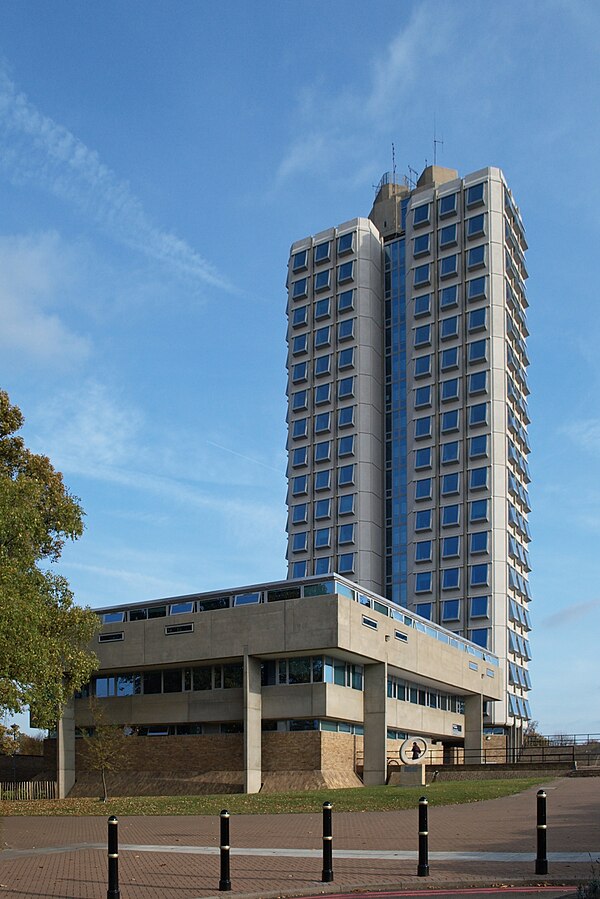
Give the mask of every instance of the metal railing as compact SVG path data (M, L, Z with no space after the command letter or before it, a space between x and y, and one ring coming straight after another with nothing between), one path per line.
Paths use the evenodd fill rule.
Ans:
M56 781L35 780L33 781L0 782L0 800L11 800L26 801L52 799L57 798Z

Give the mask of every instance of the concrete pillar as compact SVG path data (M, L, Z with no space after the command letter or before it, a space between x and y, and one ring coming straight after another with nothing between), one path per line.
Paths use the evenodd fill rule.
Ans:
M483 761L483 698L481 694L464 696L465 733L464 737L465 759L465 764L481 764Z
M67 797L75 782L75 725L74 702L71 697L63 709L62 716L58 721L56 746L57 752L57 798L61 799Z
M387 718L386 713L387 691L387 663L367 664L364 669L364 770L363 777L365 785L378 785L385 784L387 776Z
M260 791L262 780L261 747L262 733L261 727L262 713L261 672L260 660L245 653L244 658L244 780L246 793L256 793Z

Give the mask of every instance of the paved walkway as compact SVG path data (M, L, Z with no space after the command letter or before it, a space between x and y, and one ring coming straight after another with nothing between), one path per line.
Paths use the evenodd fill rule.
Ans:
M334 814L334 883L321 884L321 814L237 816L231 818L231 892L262 897L315 894L364 888L406 890L505 884L574 884L592 877L592 864L600 862L600 778L566 778L543 785L548 795L548 876L535 876L536 816L536 788L514 796L468 805L429 808L430 877L417 878L417 810ZM67 818L10 817L2 819L2 851L0 855L0 899L31 897L66 899L104 899L107 890L106 817ZM219 821L216 817L193 816L185 817L123 817L119 823L120 854L119 867L121 899L191 899L219 895Z

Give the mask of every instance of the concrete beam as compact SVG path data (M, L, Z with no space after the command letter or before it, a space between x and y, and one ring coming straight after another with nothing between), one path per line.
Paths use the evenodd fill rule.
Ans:
M387 663L383 662L378 664L366 665L364 669L364 766L363 777L365 785L380 785L385 784L387 776L387 717L386 713L387 697Z
M247 654L247 651L244 656L244 773L245 793L256 793L260 791L262 782L262 768L261 751L262 731L261 727L262 713L261 665L260 660Z
M473 695L468 695L464 697L465 732L464 736L465 764L481 764L483 761L483 697L480 693Z
M63 709L62 715L58 722L57 733L57 798L61 799L66 798L73 787L75 782L75 723L74 700L70 699Z

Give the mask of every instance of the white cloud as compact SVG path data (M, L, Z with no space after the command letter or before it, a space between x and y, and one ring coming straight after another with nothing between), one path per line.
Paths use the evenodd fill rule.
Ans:
M4 70L0 68L0 168L16 185L33 184L75 207L90 221L119 243L149 257L168 269L179 278L188 282L222 288L229 286L210 264L182 239L157 227L151 220L126 181L122 180L101 161L97 152L88 147L66 128L41 113L17 87Z
M74 256L54 231L35 235L0 237L0 317L2 324L0 331L0 348L3 353L47 363L64 368L80 362L89 355L91 347L87 338L77 334L64 323L56 310L57 298L72 279L76 264Z
M600 419L596 418L590 418L572 422L564 426L561 430L571 441L587 451L593 453L598 453L600 450Z
M544 618L538 622L538 626L542 629L548 627L559 627L567 629L576 622L581 622L592 617L600 611L600 598L588 601L578 603L564 607L558 612Z

